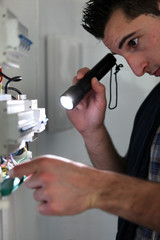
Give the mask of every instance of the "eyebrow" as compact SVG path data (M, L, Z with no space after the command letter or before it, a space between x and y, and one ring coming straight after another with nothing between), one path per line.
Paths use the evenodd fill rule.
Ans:
M129 34L122 38L122 39L119 44L118 48L121 49L123 46L126 40L136 34L136 32L133 32Z

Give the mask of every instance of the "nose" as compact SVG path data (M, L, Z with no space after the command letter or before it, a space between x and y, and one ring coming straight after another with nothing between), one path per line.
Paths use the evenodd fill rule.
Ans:
M135 74L137 76L141 76L143 75L148 71L149 67L149 62L145 59L146 58L142 56L137 54L131 54L123 57L125 57L125 58L132 70Z

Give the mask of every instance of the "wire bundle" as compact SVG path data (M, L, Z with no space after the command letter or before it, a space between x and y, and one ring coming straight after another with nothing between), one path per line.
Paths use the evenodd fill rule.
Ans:
M18 155L19 150L17 153L10 154L6 157L8 158L1 157L0 168L0 175L2 178L6 178L8 175L8 171L16 165L19 164L26 159L27 159L28 155L28 152L26 147L25 146L22 150L22 154L25 150L25 156L19 160L17 162L13 157L14 154L15 156Z
M18 82L22 80L22 77L20 76L16 76L11 78L6 75L2 72L2 69L0 72L1 79L0 77L0 84L2 84L2 78L3 80L2 76L3 77L8 80L5 85L5 87L2 86L2 90L3 88L6 95L8 92L8 90L12 90L18 93L18 94L22 94L21 93L17 88L13 87L9 87L9 84L12 82Z

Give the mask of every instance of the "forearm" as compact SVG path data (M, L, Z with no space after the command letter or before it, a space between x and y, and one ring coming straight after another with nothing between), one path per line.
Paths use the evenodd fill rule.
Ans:
M94 132L93 130L90 134L86 134L83 136L88 153L93 164L96 168L104 170L110 170L118 172L124 172L124 160L117 152L106 129L104 125L102 125L99 129Z
M25 163L20 164L11 169L9 173L12 178L25 176L29 176L25 182L28 188L35 189L34 194L35 200L41 202L39 208L39 212L46 215L56 215L60 216L77 214L83 212L88 209L96 208L119 216L137 224L143 225L160 233L160 211L159 207L160 201L160 184L141 180L121 174L109 171L103 171L66 159L51 155L45 155Z
M94 208L99 208L107 212L117 215L130 221L140 225L145 226L156 231L160 233L160 212L159 208L160 198L160 184L150 182L141 180L123 175L110 172L106 173L101 171L98 178L99 179L99 183L97 187L98 191L97 198L95 198Z

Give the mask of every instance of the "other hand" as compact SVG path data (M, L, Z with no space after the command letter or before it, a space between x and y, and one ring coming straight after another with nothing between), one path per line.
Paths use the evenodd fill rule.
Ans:
M106 105L105 86L99 82L96 78L93 78L91 82L92 89L85 97L77 106L75 109L67 111L69 118L78 131L83 135L87 133L88 131L92 131L102 125L104 120L106 107ZM89 70L88 68L82 68L84 69L80 69L77 73L77 75L73 80L73 84L74 84L82 78Z
M71 215L80 213L90 208L94 205L95 197L94 191L97 189L94 186L95 177L89 177L98 171L80 163L76 163L67 159L51 155L46 155L36 158L29 162L20 164L14 167L9 173L10 177L14 178L17 177L27 176L25 183L28 188L34 189L34 199L40 203L38 209L41 214L48 215Z

